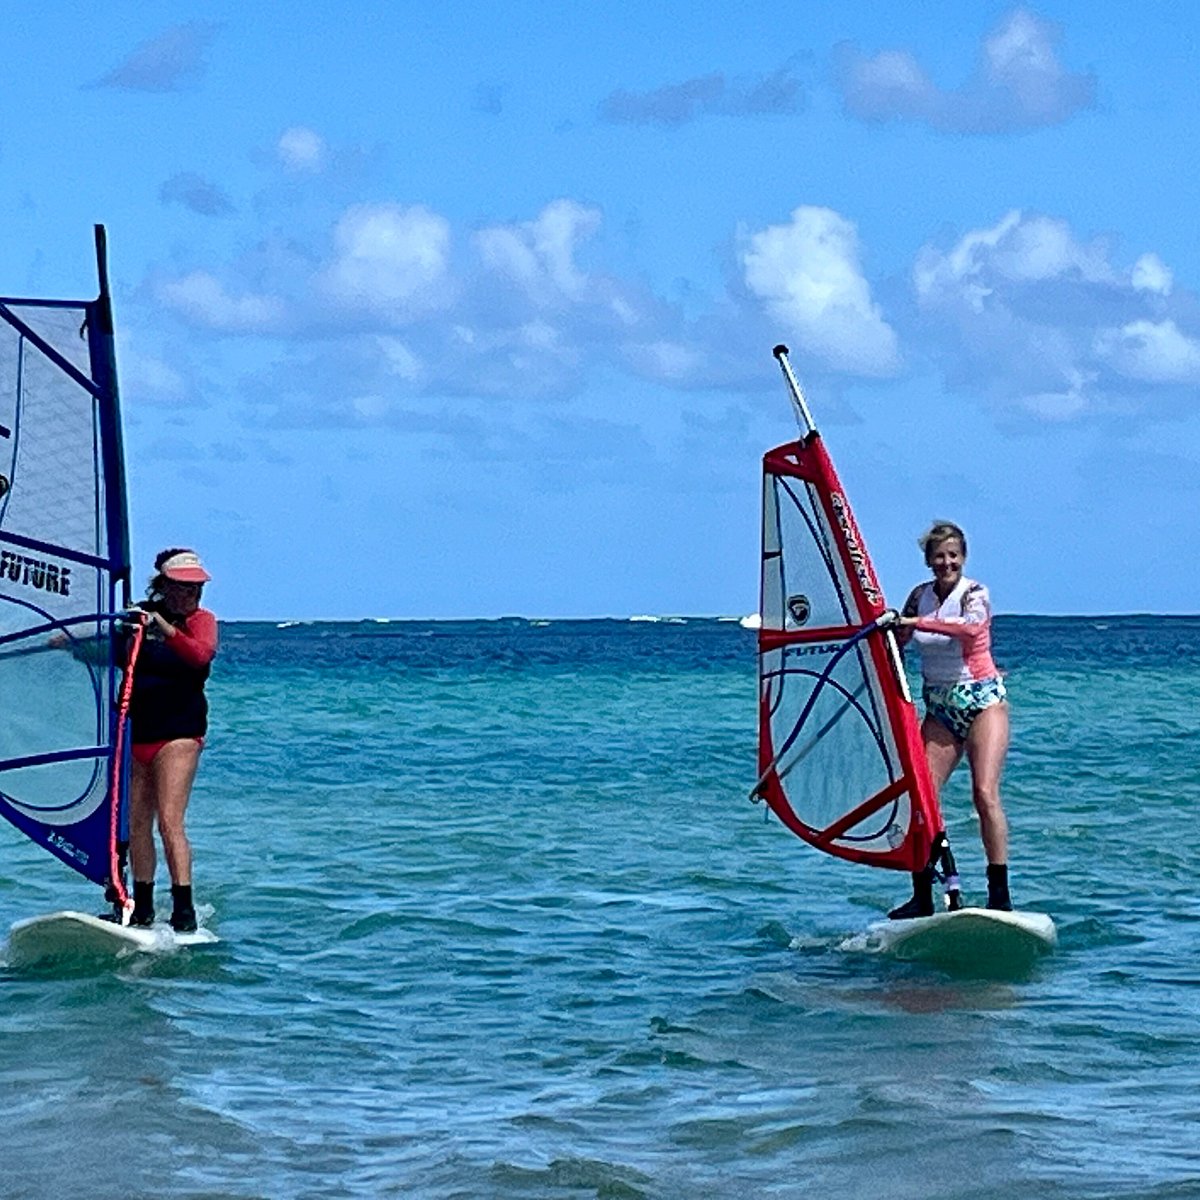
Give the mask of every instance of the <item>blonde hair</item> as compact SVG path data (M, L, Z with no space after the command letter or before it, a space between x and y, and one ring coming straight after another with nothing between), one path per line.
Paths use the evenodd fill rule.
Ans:
M965 534L960 526L953 522L946 520L934 520L928 530L918 538L918 544L928 565L932 551L938 545L952 538L958 539L961 543L964 559L967 554L967 542Z

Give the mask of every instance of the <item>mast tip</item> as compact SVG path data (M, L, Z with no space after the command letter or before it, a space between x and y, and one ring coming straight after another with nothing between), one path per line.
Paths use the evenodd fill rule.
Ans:
M773 349L772 354L778 359L788 354L789 350L787 346L783 344L778 344Z

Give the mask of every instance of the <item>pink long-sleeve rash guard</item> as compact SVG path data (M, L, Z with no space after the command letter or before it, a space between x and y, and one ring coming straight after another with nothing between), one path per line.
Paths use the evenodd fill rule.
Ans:
M914 638L921 652L923 676L929 684L943 685L995 677L998 673L990 652L991 603L987 589L980 583L963 577L944 601L937 597L932 580L918 590Z

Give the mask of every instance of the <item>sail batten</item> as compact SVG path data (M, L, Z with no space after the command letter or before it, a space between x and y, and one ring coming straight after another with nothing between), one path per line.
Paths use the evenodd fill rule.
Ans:
M771 449L764 455L759 662L759 776L754 789L790 830L820 850L845 859L893 869L920 870L926 866L942 824L912 705L884 598L854 514L819 433L813 427L798 440ZM795 399L804 400L784 356L780 360ZM811 421L806 402L797 407Z
M101 557L74 549L67 546L10 533L0 530L0 543L66 558L86 566L115 571L123 566L122 560L109 557Z

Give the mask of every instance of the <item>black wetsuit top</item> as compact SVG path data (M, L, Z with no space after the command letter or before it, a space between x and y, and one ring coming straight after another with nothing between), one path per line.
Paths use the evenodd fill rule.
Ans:
M203 737L207 731L208 706L204 688L210 673L210 663L216 648L216 621L212 613L199 608L184 620L170 613L160 604L142 606L161 613L179 632L172 638L153 637L148 630L142 642L135 667L130 709L133 742L138 744Z

